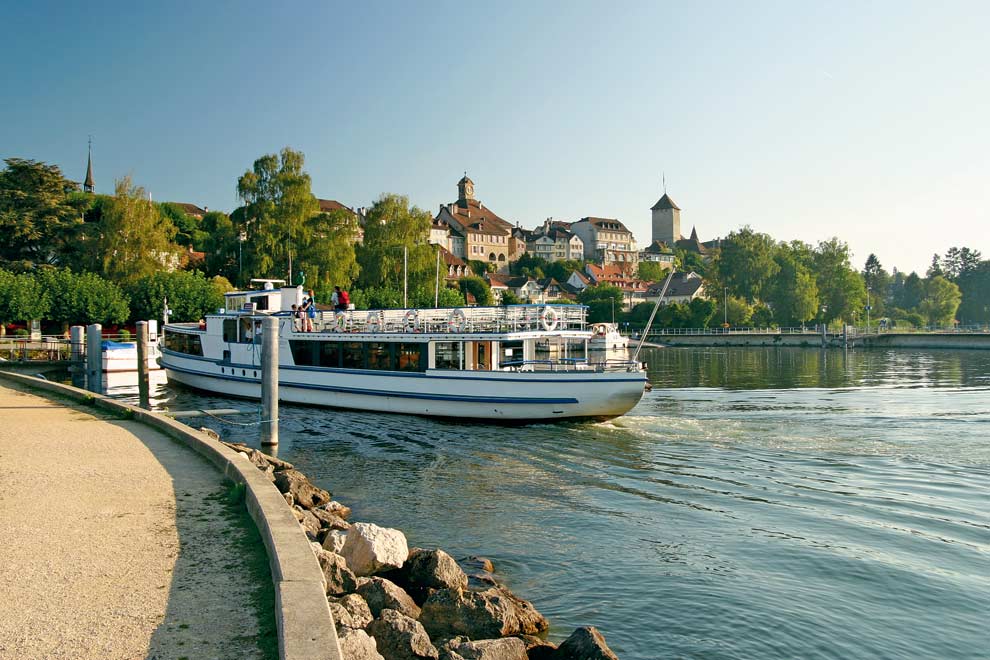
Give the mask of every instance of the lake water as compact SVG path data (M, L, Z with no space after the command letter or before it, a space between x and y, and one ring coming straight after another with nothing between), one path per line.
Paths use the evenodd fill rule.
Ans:
M654 388L631 414L609 423L503 427L454 423L407 417L283 406L279 454L354 508L354 518L403 529L413 545L444 548L453 555L480 554L493 558L500 578L552 620L551 638L561 639L577 625L596 625L621 658L990 658L990 351L823 351L812 349L694 348L644 350ZM160 404L176 409L252 406L162 387L155 393ZM258 444L256 427L230 427L205 417L192 423L214 427L226 437Z

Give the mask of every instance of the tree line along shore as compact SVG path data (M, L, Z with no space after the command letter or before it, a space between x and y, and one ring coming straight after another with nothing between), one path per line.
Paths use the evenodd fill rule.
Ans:
M63 331L71 324L123 325L160 316L167 297L175 321L194 321L223 305L223 292L245 286L250 278L281 278L315 291L317 303L328 303L334 285L348 289L357 308L402 307L405 276L410 307L491 305L494 297L484 276L493 265L468 261L472 273L453 281L442 278L437 292L437 247L428 242L432 216L400 194L384 193L364 212L361 223L349 208L321 210L300 152L287 148L258 158L235 182L242 205L230 213L206 210L201 217L188 214L180 203L152 202L147 192L126 176L116 182L113 196L83 192L54 165L21 158L7 158L0 174L0 232L7 238L0 248L0 332L20 333L28 321L43 319L49 330ZM675 267L702 276L705 293L689 302L664 305L655 322L656 327L777 326L864 324L869 319L895 328L990 324L990 263L978 250L959 246L935 256L925 275L886 269L872 253L860 270L853 266L848 246L837 237L813 245L800 241L782 242L746 226L732 232L704 257L678 249ZM590 322L614 320L633 328L644 326L654 303L640 303L627 310L623 290L604 281L561 301L587 304ZM506 267L512 275L562 280L586 264L579 261L549 261L527 254ZM635 275L647 281L663 279L658 263L642 262ZM524 302L507 292L500 303Z

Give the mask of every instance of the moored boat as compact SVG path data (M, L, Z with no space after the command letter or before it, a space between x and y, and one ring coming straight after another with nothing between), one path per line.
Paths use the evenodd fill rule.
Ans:
M281 401L354 409L433 416L519 422L585 418L606 419L624 415L642 399L647 375L640 364L627 360L589 360L588 344L593 337L586 320L586 307L575 305L528 305L442 309L356 310L318 313L312 332L303 331L290 309L302 301L301 287L227 293L225 310L205 317L205 324L166 324L161 362L170 380L203 390L239 397L261 398L261 321L268 315L279 319L279 393Z
M590 350L597 350L616 351L628 349L628 338L620 333L618 329L618 325L614 323L596 323L591 326L592 337L589 343Z

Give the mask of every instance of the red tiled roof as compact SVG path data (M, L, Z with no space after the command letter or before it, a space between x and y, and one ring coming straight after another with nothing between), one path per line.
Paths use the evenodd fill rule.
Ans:
M204 216L207 212L206 210L190 203L173 202L172 204L182 209L187 215L199 217Z
M338 210L344 210L350 213L354 213L350 208L335 200L322 199L316 198L319 204L320 212L327 213Z
M452 216L469 232L492 234L510 234L513 226L476 200L461 200L452 206Z

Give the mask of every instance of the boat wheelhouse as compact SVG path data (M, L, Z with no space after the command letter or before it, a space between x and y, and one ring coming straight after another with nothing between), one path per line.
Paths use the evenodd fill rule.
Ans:
M583 305L528 305L439 309L319 311L309 332L290 310L303 301L301 286L226 294L226 309L205 318L200 324L166 324L161 362L170 381L230 396L261 398L261 322L266 315L279 319L279 394L281 401L343 408L492 421L533 421L582 418L608 419L628 412L642 397L647 378L640 364L626 360L589 359L588 344L592 337Z

